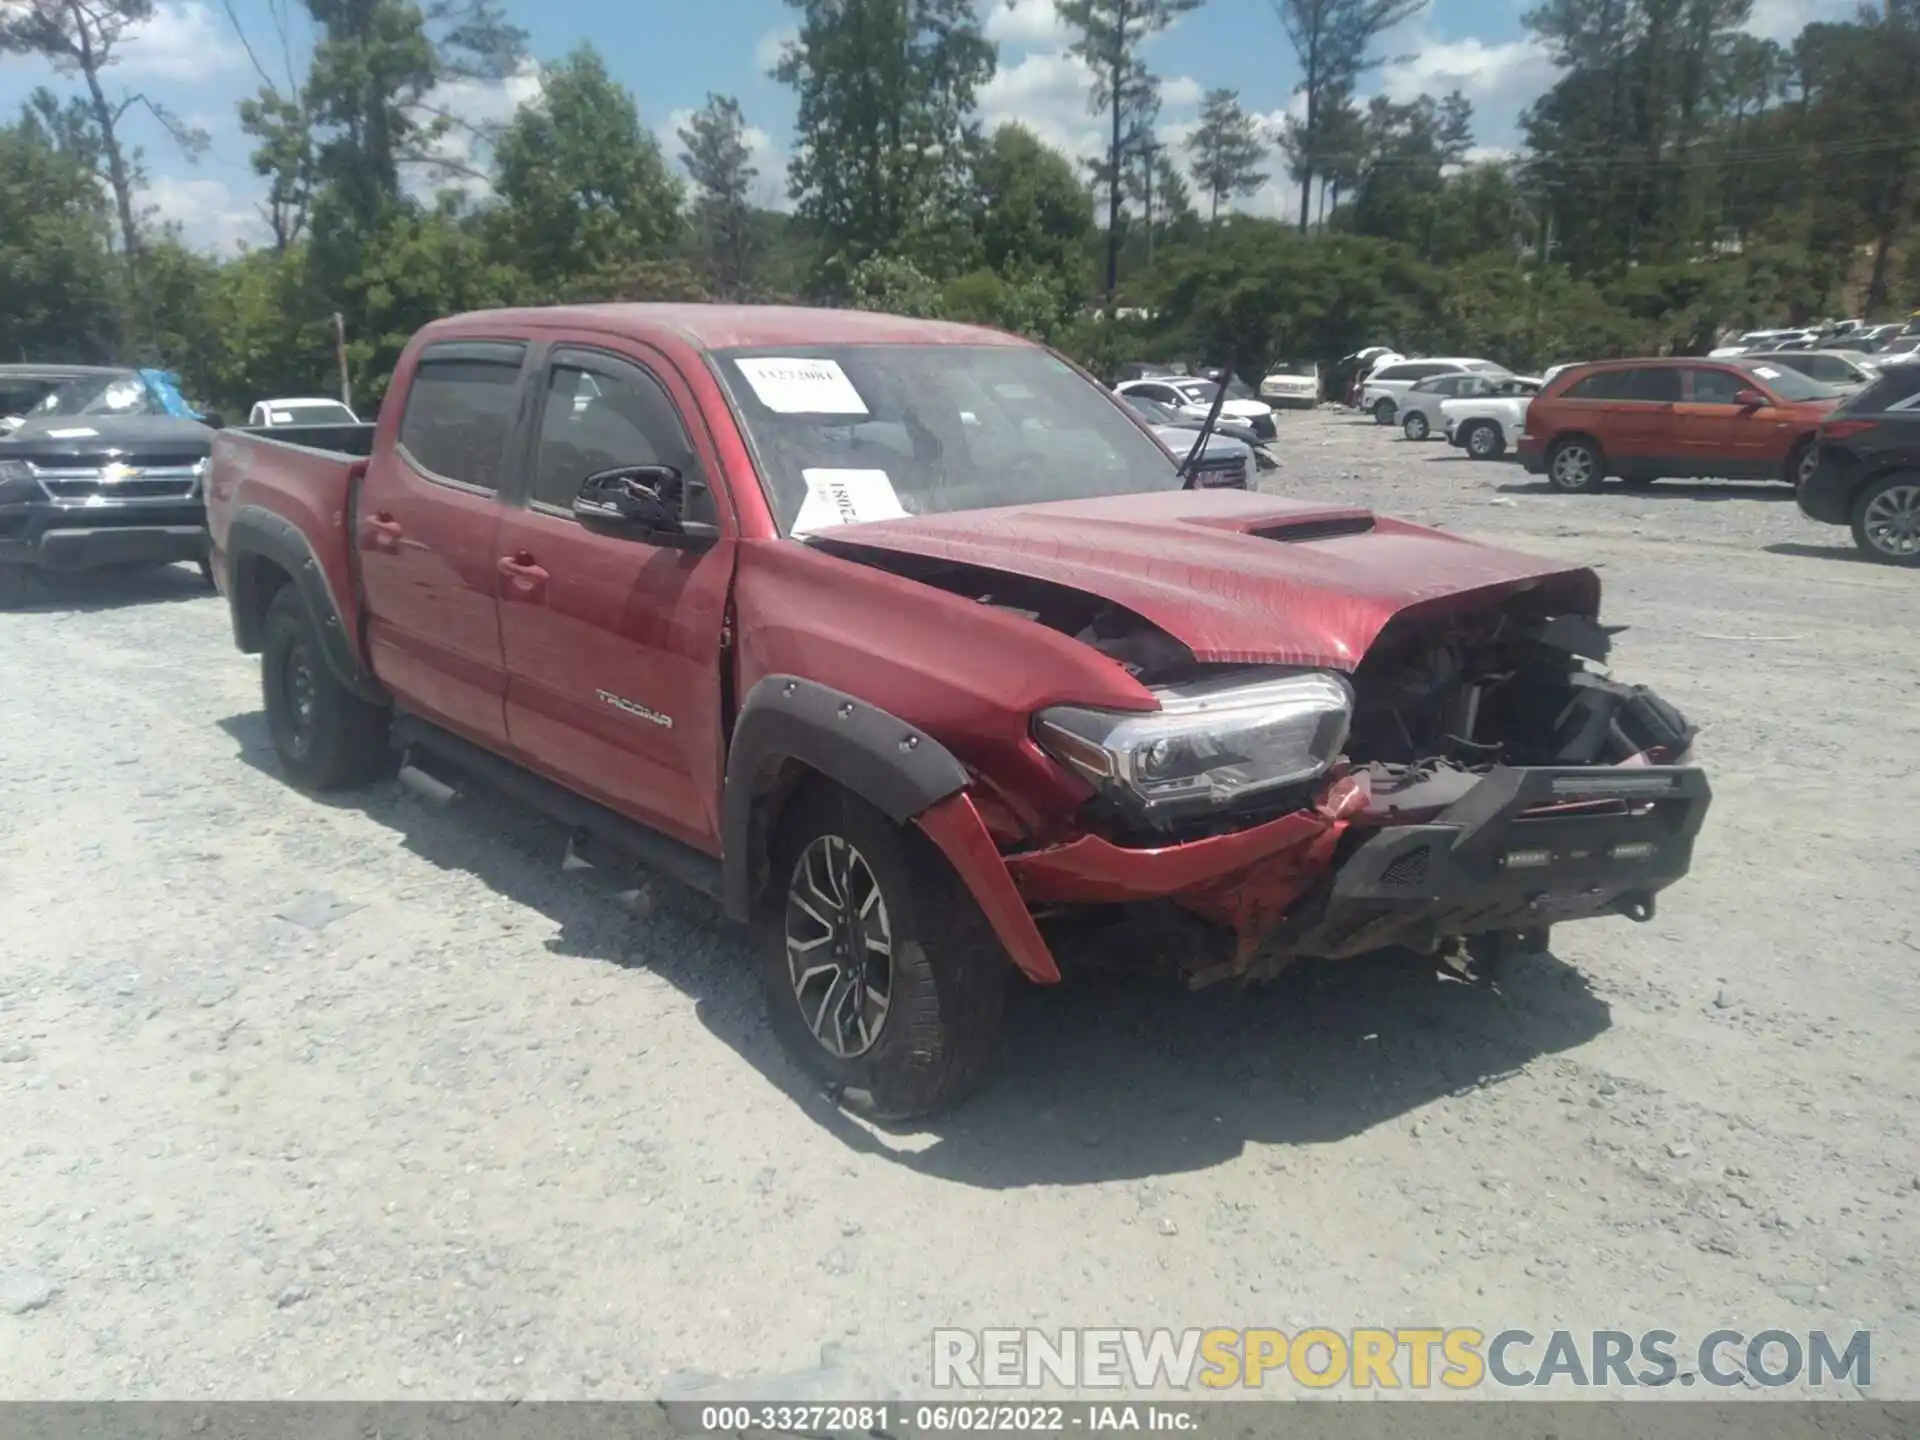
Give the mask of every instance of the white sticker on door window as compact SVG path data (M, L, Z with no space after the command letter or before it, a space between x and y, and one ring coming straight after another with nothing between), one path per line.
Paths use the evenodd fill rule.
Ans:
M859 393L838 363L829 359L762 357L738 360L734 362L763 404L776 413L863 416L870 413Z
M837 526L904 517L906 513L885 470L812 468L802 471L808 490L790 533L797 537Z

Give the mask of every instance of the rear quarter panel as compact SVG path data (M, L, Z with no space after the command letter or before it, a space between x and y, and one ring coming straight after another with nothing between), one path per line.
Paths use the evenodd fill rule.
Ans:
M215 436L207 484L207 504L215 576L224 587L228 570L227 553L235 519L250 509L263 510L293 525L308 540L348 635L359 634L359 603L352 572L350 511L355 480L367 462L343 454L309 449L245 432L226 429Z

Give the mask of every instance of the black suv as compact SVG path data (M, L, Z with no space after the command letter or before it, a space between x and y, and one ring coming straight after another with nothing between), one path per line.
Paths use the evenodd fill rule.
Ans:
M171 378L123 368L87 373L46 394L0 442L0 589L17 588L31 570L76 570L118 565L160 565L205 560L208 544L202 484L213 439L211 424L179 414L185 403L166 387Z
M1829 524L1850 525L1858 548L1868 557L1889 565L1920 566L1920 362L1888 366L1875 381L1832 412L1819 426L1815 465L1798 487L1798 506L1809 518Z

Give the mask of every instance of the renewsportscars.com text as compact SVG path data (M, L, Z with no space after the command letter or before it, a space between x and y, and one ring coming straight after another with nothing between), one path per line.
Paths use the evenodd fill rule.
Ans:
M1473 1327L1310 1328L1289 1334L1276 1329L1030 1329L936 1330L933 1334L933 1385L939 1389L1041 1388L1212 1391L1290 1387L1376 1389L1568 1388L1853 1386L1865 1391L1872 1382L1871 1332L1713 1331L1691 1343L1669 1331L1484 1331Z

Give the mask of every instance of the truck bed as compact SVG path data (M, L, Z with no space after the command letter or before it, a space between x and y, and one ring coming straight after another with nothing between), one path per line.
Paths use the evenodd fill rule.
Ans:
M229 538L236 523L273 530L299 546L298 560L305 562L309 549L349 635L358 633L359 599L353 568L353 493L371 452L375 424L259 428L231 427L215 435L206 487L214 576L224 591L235 581L226 562Z

